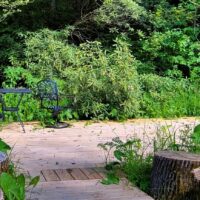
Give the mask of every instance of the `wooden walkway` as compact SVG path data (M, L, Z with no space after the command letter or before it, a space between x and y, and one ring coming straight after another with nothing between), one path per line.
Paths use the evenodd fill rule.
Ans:
M104 168L74 168L70 169L54 169L56 170L50 169L46 170L42 170L40 174L41 181L46 182L55 181L59 181L78 180L89 180L98 179L102 179L106 177L106 172Z
M95 180L75 180L71 181L50 182L46 182L40 183L39 188L36 189L38 190L34 190L29 199L27 197L27 200L31 199L32 200L152 200L152 198L148 196L136 188L127 186L127 184L122 182L118 185L110 185L106 186L101 184L99 181Z
M124 140L128 137L132 137L136 135L142 139L143 139L143 133L146 132L150 141L154 136L157 126L169 124L175 126L179 126L185 123L190 124L196 123L196 119L183 119L173 121L137 120L124 123L113 123L115 122L89 124L82 122L74 123L72 127L64 129L48 129L38 128L37 124L31 123L25 123L26 135L21 131L21 127L17 124L12 124L7 127L4 127L1 136L6 142L13 146L12 158L18 166L20 170L33 176L37 175L41 175L41 181L38 186L34 190L30 198L26 199L37 200L120 200L150 200L153 199L136 188L130 187L125 181L118 185L103 186L100 182L100 177L103 177L103 173L97 172L96 168L104 166L105 158L103 151L97 147L98 144L110 141L113 138L117 136Z

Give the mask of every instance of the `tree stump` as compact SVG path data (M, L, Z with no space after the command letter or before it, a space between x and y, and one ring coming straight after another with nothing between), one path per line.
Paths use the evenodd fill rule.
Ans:
M160 151L162 152L155 153L152 172L151 177L151 193L152 197L156 200L200 200L200 175L200 156L198 155L182 152L164 151Z
M7 172L9 167L9 159L7 155L5 153L1 152L0 153L0 174L3 172ZM0 188L0 200L4 200L4 196L2 191Z

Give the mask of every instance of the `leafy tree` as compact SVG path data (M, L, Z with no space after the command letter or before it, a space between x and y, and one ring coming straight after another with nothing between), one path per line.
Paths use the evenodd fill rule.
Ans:
M13 0L15 1L11 0L1 0L0 5L0 22L1 22L5 21L8 17L12 15L13 13L18 12L20 11L20 7L27 4L28 2L29 4L29 0Z

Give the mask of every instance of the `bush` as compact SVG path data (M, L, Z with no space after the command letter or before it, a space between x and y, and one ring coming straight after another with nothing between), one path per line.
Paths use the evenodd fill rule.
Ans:
M42 30L35 34L29 33L25 42L24 61L16 58L14 64L20 64L25 67L7 67L4 71L5 80L3 84L6 87L18 87L22 86L28 87L35 91L37 82L43 78L47 78L55 79L58 84L59 90L62 95L64 105L67 100L67 95L74 95L74 107L73 112L69 110L64 113L61 117L64 119L68 118L94 118L101 119L110 118L114 119L129 118L137 116L139 112L139 101L140 91L137 72L138 61L131 55L127 38L123 35L117 38L112 48L105 52L100 42L88 42L81 44L78 48L72 45L66 44L65 40L69 32L66 30L62 32L46 30ZM44 119L44 115L40 112L38 100L34 100L35 96L33 95L31 100L27 95L23 101L28 103L21 110L25 120ZM13 102L14 98L8 96L7 103ZM10 119L16 119L13 115ZM36 111L35 107L39 108Z
M74 56L75 54L76 48L72 45L67 44L67 39L69 35L70 31L68 30L71 28L67 28L61 31L51 31L47 29L44 29L35 33L30 33L25 42L26 47L24 51L25 57L25 63L26 67L33 75L41 78L52 77L57 77L62 78L64 69L77 61Z
M139 100L140 90L138 82L137 67L137 62L131 55L129 48L129 46L125 40L121 38L117 38L115 42L114 51L106 52L102 50L101 43L97 42L89 42L80 45L80 49L77 50L76 55L77 65L66 68L65 73L65 83L66 81L65 93L74 95L76 99L76 105L79 109L79 112L82 117L93 117L102 119L109 118L127 118L137 116L139 109Z

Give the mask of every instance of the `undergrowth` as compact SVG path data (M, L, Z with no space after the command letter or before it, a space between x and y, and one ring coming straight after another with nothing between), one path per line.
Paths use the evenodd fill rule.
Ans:
M156 134L154 138L149 138L146 134L146 137L143 141L137 138L129 138L125 141L123 141L118 137L114 138L109 142L99 144L98 146L104 150L105 154L106 163L106 167L105 167L108 171L106 178L102 180L102 183L107 185L112 184L118 184L121 177L125 176L133 185L138 187L145 192L149 194L151 173L154 152L165 150L180 151L184 151L192 153L200 153L200 125L193 127L189 125L184 125L181 127L175 128L172 126L167 125L165 126L161 126L157 129ZM113 157L114 155L114 159L110 159Z

